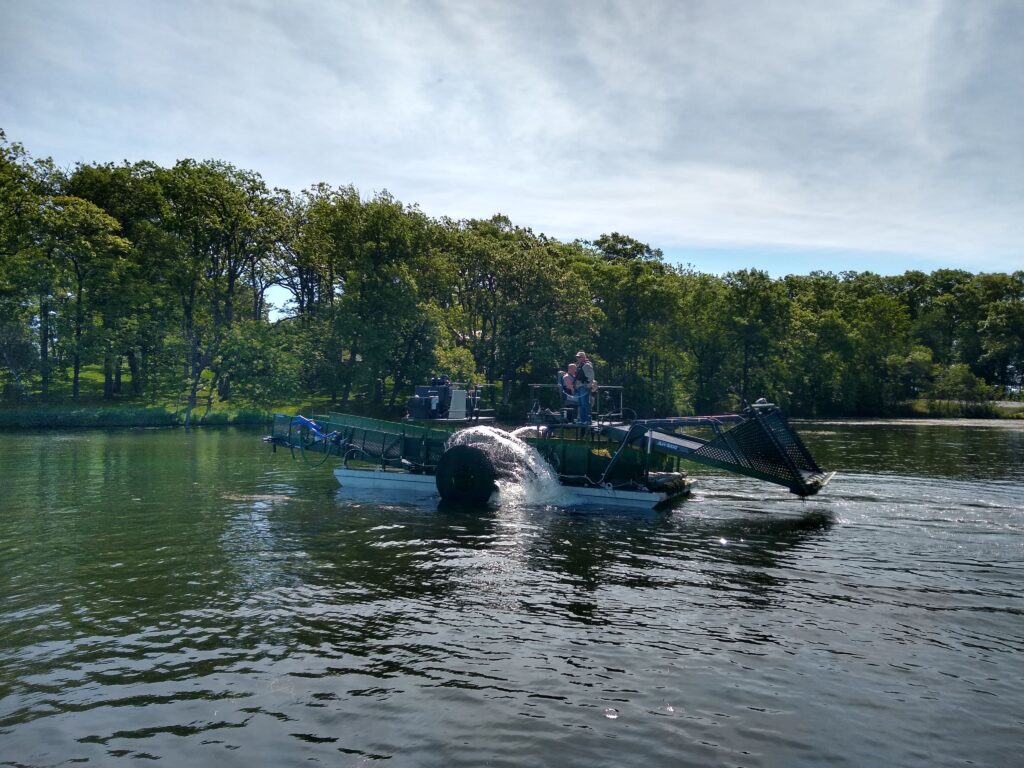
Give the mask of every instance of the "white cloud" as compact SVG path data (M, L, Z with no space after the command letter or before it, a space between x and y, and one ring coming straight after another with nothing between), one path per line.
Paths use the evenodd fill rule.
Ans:
M298 188L319 181L353 183L365 193L385 188L434 215L487 216L500 211L532 229L568 239L619 230L663 248L833 249L856 261L856 253L899 253L972 269L1024 269L1024 45L1024 6L1011 0L980 3L886 0L821 4L719 0L700 2L414 2L276 3L272 2L82 3L68 1L8 6L0 41L0 125L37 154L53 154L60 162L215 157L260 171L272 183Z

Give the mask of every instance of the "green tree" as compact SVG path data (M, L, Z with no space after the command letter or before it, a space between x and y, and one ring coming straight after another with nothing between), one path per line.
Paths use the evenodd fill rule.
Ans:
M589 290L574 263L585 258L577 246L566 246L535 235L531 230L514 226L506 217L496 216L486 221L477 220L456 224L448 222L451 254L455 269L453 299L447 308L455 339L473 352L477 370L484 371L487 383L501 382L505 406L526 374L542 381L553 381L554 373L592 337L594 312Z
M725 406L730 383L726 369L733 350L725 320L728 309L728 296L724 281L718 277L700 272L686 271L681 274L679 296L673 326L673 334L692 361L689 389L692 394L693 408L699 413L713 412Z
M781 283L773 281L766 272L758 270L742 270L725 275L727 309L724 320L739 354L738 382L740 394L745 401L766 395L776 398L782 394L777 391L781 378L773 368L785 340L784 334L789 319L790 303Z
M619 233L601 236L591 245L598 259L591 274L590 285L594 302L603 315L597 334L596 344L604 363L604 380L619 382L629 389L634 405L642 414L675 410L675 384L680 376L680 349L674 337L666 332L677 309L677 287L672 270L663 263L661 251Z
M71 332L70 347L73 370L72 379L72 399L79 399L81 366L90 341L93 314L103 317L102 329L109 332L112 300L116 293L124 256L130 246L129 242L117 234L120 229L119 223L94 204L77 197L58 196L51 199L43 208L42 226L43 234L42 247L48 262L63 279L63 286L69 293L70 315L67 319ZM99 340L109 350L110 337Z
M78 165L68 180L68 191L97 205L120 223L124 237L131 243L115 290L110 293L104 311L104 323L111 342L104 359L104 399L110 399L121 392L120 377L123 359L127 361L131 376L132 394L141 397L156 372L152 370L155 360L165 352L178 330L175 298L169 287L166 267L174 262L169 256L174 245L166 227L169 211L161 180L162 170L151 162L132 164Z
M1019 295L1014 298L997 301L988 306L985 320L980 326L981 341L983 350L982 360L995 372L994 381L1006 388L1015 388L1019 392L1024 380L1024 295ZM1020 285L1024 294L1024 272L1016 272L1014 277Z
M927 284L919 287L915 292L916 306L908 307L907 316L913 319L912 332L921 342L932 350L935 361L941 365L948 365L960 359L958 352L958 342L964 330L963 323L970 321L966 313L965 297L974 276L965 271L943 269L935 272L928 276Z
M349 187L335 189L321 183L296 196L284 196L283 209L286 217L285 234L278 252L280 284L291 292L296 321L302 327L296 339L300 344L299 353L303 361L303 379L308 392L328 392L333 402L337 400L350 366L344 365L344 326L340 301L346 290L346 278L356 262L357 234L363 206L356 189Z
M0 319L0 359L10 378L10 385L4 387L4 396L20 397L28 391L25 379L36 366L37 358L29 330L32 316L31 307L32 295L26 283L28 252L31 247L39 209L39 198L31 165L26 151L20 144L8 142L4 133L0 129Z
M302 382L301 360L292 353L293 346L291 336L297 326L284 323L272 326L263 321L246 318L236 321L226 335L219 349L222 359L218 365L223 374L232 381L233 401L255 407L264 407L268 404L292 398L300 394Z
M902 394L891 361L909 356L912 348L909 316L904 306L893 296L882 294L876 294L857 301L853 308L851 321L852 365L850 371L850 382L855 387L851 407L859 413L883 413L898 402Z
M967 365L962 363L958 363L943 369L936 379L929 395L933 400L954 400L959 402L963 408L994 398L994 393L991 387L986 384L984 380L972 373Z
M221 343L230 331L239 306L253 307L250 317L259 313L262 299L253 288L261 282L254 275L278 248L276 240L282 233L281 219L276 215L274 198L258 174L240 170L229 164L212 161L200 163L186 159L160 175L168 204L168 213L163 226L172 239L168 262L161 265L180 304L182 331L188 350L184 373L187 384L186 425L190 422L202 376L208 370L222 399L230 397L230 379L219 368Z
M847 318L848 308L843 283L832 273L815 272L807 276L788 276L783 281L791 301L791 310L783 353L791 412L809 415L840 414L848 407L847 396L852 348L850 341L850 326Z
M409 356L429 334L429 323L421 319L417 280L425 256L426 242L422 216L383 193L359 208L335 219L334 245L336 270L341 279L342 288L334 324L344 345L346 357L343 371L341 404L346 405L355 386L379 403L384 397L384 380L390 375L402 379L410 362Z

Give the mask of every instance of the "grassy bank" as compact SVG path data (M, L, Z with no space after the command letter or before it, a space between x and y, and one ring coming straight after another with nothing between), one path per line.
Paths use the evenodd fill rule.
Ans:
M30 395L19 401L0 403L0 429L74 429L116 427L175 427L184 425L185 415L182 400L142 401L138 398L118 396L114 401L102 398L102 379L97 375L83 378L82 393L78 400L72 400L69 386L54 385L49 402L43 402L38 395ZM268 403L262 407L219 401L214 392L209 392L194 411L190 421L196 426L269 425L275 413L315 415L338 410L328 397L308 398L298 401ZM1006 400L974 402L954 400L934 400L920 399L904 401L882 417L910 419L1024 419L1024 401ZM404 414L403 403L390 408L382 404L359 399L349 401L346 412L381 419L400 419ZM498 416L517 421L526 408L514 406Z
M66 401L47 404L29 401L16 404L0 404L0 429L59 429L137 427L167 427L184 426L186 412L179 403L157 404L142 404L130 401L104 401L99 397L87 396L74 403ZM192 411L192 425L197 426L270 425L274 413L323 414L338 408L325 398L297 402L272 404L262 408L245 407L241 408L214 400L209 406L205 402ZM400 418L405 414L398 409L377 405L353 402L347 410L356 414L384 418Z
M916 417L933 418L1024 419L1024 402L1016 401L996 401L968 402L952 400L923 400L908 401L906 416L912 418Z
M0 429L136 427L167 427L184 425L185 412L158 406L110 405L101 406L74 404L70 405L39 405L0 408ZM271 422L272 412L267 411L217 409L207 413L200 409L193 413L193 424L206 426L221 425L263 424Z

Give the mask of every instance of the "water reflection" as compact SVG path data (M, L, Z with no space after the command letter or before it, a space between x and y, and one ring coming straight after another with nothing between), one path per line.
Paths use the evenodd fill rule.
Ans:
M980 437L957 428L926 432L827 425L804 435L841 476L808 503L744 479L710 473L693 500L669 513L584 512L542 507L507 507L489 513L341 498L331 473L306 471L264 450L252 435L222 431L79 434L50 440L18 436L0 445L5 507L0 523L0 736L5 761L36 765L86 761L103 766L131 756L198 765L229 759L282 764L431 756L448 765L597 764L850 764L850 756L892 765L1012 764L1019 708L1022 529L1020 434L1006 429ZM964 468L966 460L992 462L981 482Z
M787 580L779 574L796 552L814 546L835 525L832 515L816 510L784 517L704 519L686 513L569 513L552 507L511 507L486 512L410 506L375 507L339 502L331 516L300 517L288 530L274 533L292 551L302 551L304 560L293 560L287 582L301 585L302 603L330 605L346 614L355 643L370 640L356 629L364 626L375 636L383 622L390 632L409 608L427 613L447 601L489 609L545 611L550 617L595 624L628 621L629 607L605 598L616 590L666 590L686 600L686 590L727 592L729 599L762 608L782 599ZM311 625L337 620L338 615L323 615L305 619ZM404 607L395 613L380 609L397 601ZM538 593L548 594L541 605L535 600ZM371 609L355 611L355 604L366 604Z
M786 518L768 517L753 520L748 517L710 520L689 516L685 510L674 515L618 516L603 514L562 516L555 514L548 517L543 533L530 549L530 563L535 570L550 572L571 588L572 599L564 606L578 618L589 621L602 621L599 594L612 586L634 590L657 589L673 591L683 600L688 589L712 588L731 593L731 598L767 607L773 588L784 586L785 580L771 572L784 566L788 554L797 547L806 547L825 535L835 522L831 514L815 511Z

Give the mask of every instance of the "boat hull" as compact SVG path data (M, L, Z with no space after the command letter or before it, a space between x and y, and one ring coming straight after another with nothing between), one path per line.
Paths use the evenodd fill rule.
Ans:
M368 494L374 497L398 501L440 501L434 475L376 469L359 469L339 467L334 470L335 476L345 493L358 497ZM693 483L689 481L670 493L658 493L647 491L637 491L588 486L562 486L564 502L569 506L651 510L655 508L668 507L688 496ZM500 502L497 492L491 497L491 502Z

